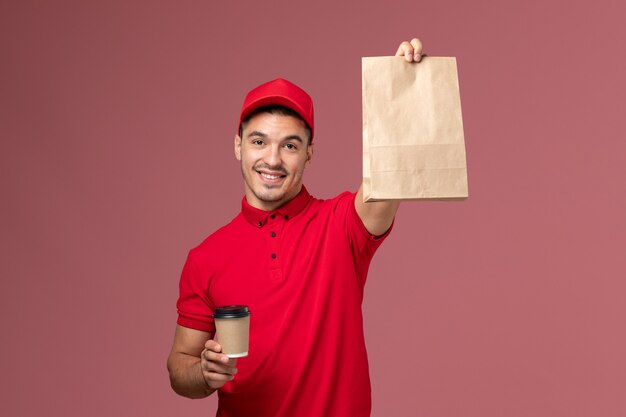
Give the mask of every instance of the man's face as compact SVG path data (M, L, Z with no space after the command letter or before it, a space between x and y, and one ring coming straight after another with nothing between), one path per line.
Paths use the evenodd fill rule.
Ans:
M295 197L301 190L304 169L309 165L312 155L313 149L312 145L307 145L309 141L304 122L294 117L267 113L259 113L251 118L240 136L235 136L235 156L241 163L241 168L245 183L245 192L248 203L254 207L269 211L276 209Z

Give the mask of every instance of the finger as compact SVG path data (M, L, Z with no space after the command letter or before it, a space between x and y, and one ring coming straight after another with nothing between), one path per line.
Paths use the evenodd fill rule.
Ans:
M205 348L210 350L214 352L218 352L218 353L222 351L221 345L214 340L212 339L208 339L205 344Z
M413 48L412 46L409 42L405 41L400 44L400 45L395 55L398 56L404 56L407 62L411 62L413 59Z
M417 38L413 38L410 42L411 45L413 50L413 58L415 62L420 62L423 52L423 45L421 41Z
M216 352L211 350L205 349L202 354L202 358L203 358L208 361L213 362L228 364L230 360L227 355Z
M204 376L210 385L212 381L213 382L226 382L230 381L234 379L234 375L217 373L213 372L204 372Z
M214 362L207 362L209 361L203 363L202 368L205 372L212 372L227 375L234 375L238 373L238 369L235 367L224 365Z

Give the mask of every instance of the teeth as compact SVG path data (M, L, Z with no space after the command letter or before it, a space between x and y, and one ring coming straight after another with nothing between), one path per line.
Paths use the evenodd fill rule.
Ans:
M281 177L278 175L271 175L263 173L259 173L265 178L270 179L277 179Z

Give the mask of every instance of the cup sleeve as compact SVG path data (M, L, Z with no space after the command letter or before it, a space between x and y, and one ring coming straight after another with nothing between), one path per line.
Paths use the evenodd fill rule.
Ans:
M200 268L195 259L194 250L190 251L182 271L179 286L179 297L176 304L178 313L177 325L197 330L211 333L215 333L215 325L213 317L214 306L209 297L208 293L210 274Z

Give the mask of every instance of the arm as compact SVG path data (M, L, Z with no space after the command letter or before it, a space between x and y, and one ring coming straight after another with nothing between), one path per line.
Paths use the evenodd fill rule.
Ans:
M379 236L383 234L388 230L392 223L401 201L394 200L373 202L363 203L363 186L361 185L355 199L355 208L361 220L368 231L375 236ZM422 55L423 48L420 40L414 37L410 42L406 41L401 43L395 55L398 56L404 56L407 62L420 62Z
M171 385L174 391L180 395L191 398L202 398L210 395L229 381L233 379L237 371L235 367L238 359L230 359L225 355L221 353L221 346L213 340L213 334L192 329L177 325L173 346L167 362Z
M377 236L383 235L390 227L400 204L400 200L394 200L371 202L363 203L363 185L361 185L355 199L355 207L359 217L370 234Z

